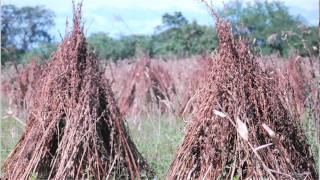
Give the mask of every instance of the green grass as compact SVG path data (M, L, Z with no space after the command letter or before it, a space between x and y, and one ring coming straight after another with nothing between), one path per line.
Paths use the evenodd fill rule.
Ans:
M2 115L1 119L0 124L1 122L1 137L0 135L1 143L1 156L0 163L1 165L14 147L18 141L19 140L24 128L22 124L21 124L13 117L3 117Z
M320 167L320 144L318 144L317 139L317 133L316 124L313 112L310 109L306 109L305 113L303 115L302 124L310 146L314 157L315 158L315 162L319 173Z
M165 175L172 161L178 146L182 138L183 132L184 123L182 120L178 120L163 116L151 118L141 117L136 123L131 119L127 120L129 126L130 134L142 155L146 158L150 166L155 170L156 174L159 179L165 179Z
M167 171L172 161L176 151L181 141L185 124L182 120L178 120L174 118L163 115L160 116L152 115L152 117L141 116L134 119L132 118L127 119L127 125L131 136L138 149L146 159L151 167L153 168L157 175L158 179L164 179ZM18 141L22 133L24 127L13 117L1 117L1 158L0 160L1 166L6 157L7 157ZM319 154L320 147L316 140L316 134L315 123L310 114L307 110L303 118L303 126L316 161L317 166L319 169L320 161L320 152Z

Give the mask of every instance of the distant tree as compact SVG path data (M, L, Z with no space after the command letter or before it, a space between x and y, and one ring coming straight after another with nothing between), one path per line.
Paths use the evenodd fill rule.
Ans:
M195 21L190 24L180 12L176 12L172 15L166 13L162 18L162 25L159 27L164 27L161 31L153 36L152 45L153 43L152 54L155 55L166 56L170 55L179 56L187 56L195 54L200 54L207 51L211 51L215 48L217 44L217 40L216 35L213 28L211 27L200 25Z
M183 26L187 24L188 24L188 23L187 19L183 16L181 12L174 12L173 14L165 13L162 17L162 27L167 28L178 28Z
M289 14L288 9L282 2L278 1L256 1L252 2L244 3L238 0L239 1L232 1L226 5L222 13L226 17L231 20L231 22L239 27L243 27L247 28L249 33L254 36L267 36L273 33L280 32L283 30L289 30L296 29L297 25L304 23L301 18L293 16Z
M33 48L22 54L20 58L19 59L19 63L25 63L29 62L29 60L33 58L37 58L43 61L50 59L50 55L57 49L57 44L55 43L40 43L36 46L38 47Z
M25 7L19 8L13 5L2 5L1 8L1 19L2 23L1 30L1 38L2 46L1 50L2 54L2 63L8 60L14 59L18 59L20 55L42 43L49 43L53 40L48 31L54 24L54 13L50 10L46 9L42 6L29 7Z
M101 32L99 33L95 33L89 36L88 39L88 43L90 46L90 47L94 48L95 52L98 54L99 58L104 59L112 59L117 57L116 53L118 46L116 41L112 38L108 36L108 34Z
M255 40L259 44L262 49L262 53L266 53L279 52L281 56L288 55L290 49L294 47L303 47L303 41L297 37L304 38L309 38L303 36L304 31L301 31L301 26L305 24L305 23L301 17L297 16L290 15L288 8L283 2L277 1L257 1L245 3L240 0L232 1L226 4L221 14L232 22L234 29L236 35L247 36ZM296 49L301 56L306 53L298 49Z
M151 49L152 47L151 42L151 38L150 36L136 35L125 36L121 37L118 39L113 38L109 36L105 33L99 32L101 33L95 33L89 36L88 41L88 42L90 46L98 55L100 59L109 59L116 60L128 58L136 56L142 53L146 55L151 56Z
M128 36L125 36L119 39L119 42L122 48L119 49L122 50L122 59L131 57L135 56L136 57L143 55L146 55L152 57L152 50L153 48L151 40L152 40L150 36L146 35L132 35Z

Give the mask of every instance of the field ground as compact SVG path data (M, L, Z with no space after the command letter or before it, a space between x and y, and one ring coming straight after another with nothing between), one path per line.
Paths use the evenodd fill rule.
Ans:
M302 120L303 124L302 125L308 139L308 141L314 156L318 170L318 174L320 171L320 144L317 143L317 131L314 119L309 115L311 114L307 109L306 111L303 115Z
M152 115L151 117L143 116L127 119L127 124L130 134L142 155L146 158L150 165L155 171L159 179L164 179L166 172L169 167L176 150L182 139L184 130L185 123L183 120L165 115L157 115L159 116ZM1 165L9 154L14 147L14 146L18 141L23 131L24 126L13 117L5 116L1 115ZM307 113L304 118L306 119L304 126L311 146L319 169L320 152L319 154L320 146L316 144L315 126L312 120L308 119Z
M173 117L169 117L165 115L154 116L148 117L144 116L133 118L129 118L127 121L127 126L132 137L139 150L142 154L147 160L156 173L159 179L164 179L166 171L169 167L176 150L182 138L183 134L183 128L185 123L181 120L177 120ZM1 165L5 159L10 153L13 148L18 141L23 131L24 126L18 121L14 117L8 116L1 114L1 157L0 161Z
M167 171L172 161L172 159L178 146L179 145L183 135L183 131L184 123L182 120L177 120L170 117L164 116L153 117L143 117L139 119L136 123L131 119L128 120L129 129L132 137L139 150L148 161L151 166L155 171L159 179L164 179L166 171Z
M12 117L4 116L2 116L1 121L1 161L0 159L1 165L5 159L10 153L13 148L18 141L23 131L23 125L22 125Z

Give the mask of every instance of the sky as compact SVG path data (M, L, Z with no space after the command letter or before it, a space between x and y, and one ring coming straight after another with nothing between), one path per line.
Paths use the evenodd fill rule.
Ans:
M161 18L164 13L172 13L176 11L179 11L190 21L196 20L199 24L210 25L214 24L213 19L209 14L204 5L198 0L83 0L83 18L85 22L85 30L86 36L96 32L105 32L114 37L119 37L123 35L136 34L153 34L155 27L161 24ZM43 5L47 8L52 10L56 14L55 21L55 27L50 31L55 36L63 35L65 31L66 19L72 20L72 0L3 0L1 4L12 4L19 7L26 6L30 6ZM302 16L308 24L317 25L319 17L319 5L318 0L282 0L289 9L290 14ZM224 2L225 4L231 0L214 0L213 8L218 8L222 7ZM255 1L253 0L243 0L246 1ZM77 3L79 0L75 0Z

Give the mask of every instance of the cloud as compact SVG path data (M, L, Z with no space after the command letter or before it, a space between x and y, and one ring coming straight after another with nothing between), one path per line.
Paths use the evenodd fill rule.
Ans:
M85 1L84 4L88 6L88 9L94 9L97 7L105 7L119 9L125 10L134 9L140 9L156 11L163 11L175 9L197 13L206 13L206 10L202 8L201 4L198 2L194 0L187 1L185 0L174 0L176 1L168 0L134 0L136 1L128 0L123 0L119 1L95 1L95 3L91 3L93 2L91 1L87 3Z

